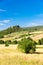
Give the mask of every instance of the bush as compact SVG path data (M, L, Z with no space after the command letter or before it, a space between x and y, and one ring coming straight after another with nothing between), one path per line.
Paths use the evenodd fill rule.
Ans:
M13 44L17 44L18 43L16 39L14 42L13 40Z
M24 52L27 53L31 52L29 53L31 53L35 52L36 48L36 45L34 41L30 39L23 39L23 40L19 42L18 47L19 48Z
M0 44L4 44L4 41L2 40L0 40Z
M37 46L38 43L35 41L34 42Z
M9 42L7 41L5 41L5 46L9 46Z
M4 38L4 36L2 35L0 35L0 38Z
M10 44L12 44L11 40L6 41Z
M41 44L43 45L43 37L41 40Z
M40 39L39 41L38 39L38 44L41 45L42 44Z
M33 41L30 37L26 38L30 40Z
M43 38L39 40L38 43L39 45L43 45Z

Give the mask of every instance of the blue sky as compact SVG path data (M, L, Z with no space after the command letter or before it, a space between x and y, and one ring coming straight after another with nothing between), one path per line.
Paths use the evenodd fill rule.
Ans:
M5 29L10 26L16 25L20 25L22 27L35 26L39 25L43 25L43 0L0 0L0 30Z

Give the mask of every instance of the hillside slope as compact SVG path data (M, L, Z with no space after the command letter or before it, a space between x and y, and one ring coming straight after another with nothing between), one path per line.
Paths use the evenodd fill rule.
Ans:
M0 32L0 37L3 35L11 34L11 33L23 31L33 32L36 31L43 31L43 26L39 26L29 27L25 27L21 28L18 24L17 26L13 26L1 31Z
M22 31L22 28L21 27L17 25L18 26L13 26L1 31L0 30L0 35L6 35L11 33L16 32Z

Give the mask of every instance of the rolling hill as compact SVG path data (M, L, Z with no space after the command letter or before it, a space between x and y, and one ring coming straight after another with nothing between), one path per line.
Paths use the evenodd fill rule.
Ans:
M4 30L0 31L0 39L2 39L2 40L12 40L12 39L20 39L24 37L28 37L28 36L31 36L33 39L36 39L36 40L39 39L43 37L43 26L34 26L34 27L20 27L18 24L17 26L12 26ZM39 36L40 36L40 37ZM39 38L38 38L39 37ZM37 39L36 39L37 38Z
M21 27L18 25L16 26L12 26L4 30L0 31L0 35L5 35L15 32L26 31L31 31L29 32L38 31L43 31L43 26L39 26L29 27Z

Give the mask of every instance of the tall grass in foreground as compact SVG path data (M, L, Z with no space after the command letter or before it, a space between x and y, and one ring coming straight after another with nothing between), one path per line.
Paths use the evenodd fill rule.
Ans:
M0 65L43 65L43 54L26 54L18 51L17 46L15 45L10 46L6 47L1 45L0 48ZM41 49L37 50L40 51L40 50ZM2 47L1 48L1 46L2 46ZM15 47L16 47L16 48L15 49Z
M1 58L0 56L0 65L43 65L43 60L38 59L38 57L34 58L34 56L32 55L30 55L31 57L24 56L24 58L21 54L21 56L17 55L11 57L7 55L6 57L6 55ZM32 56L33 56L33 57L32 58Z

